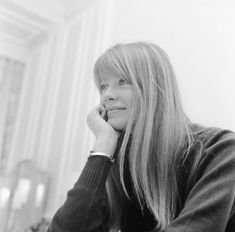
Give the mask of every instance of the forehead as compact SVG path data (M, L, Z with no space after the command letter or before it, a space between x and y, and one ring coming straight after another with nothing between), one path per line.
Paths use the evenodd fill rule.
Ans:
M120 78L124 78L120 75L116 74L111 74L111 73L108 75L102 75L100 78L100 82L110 82L119 80Z

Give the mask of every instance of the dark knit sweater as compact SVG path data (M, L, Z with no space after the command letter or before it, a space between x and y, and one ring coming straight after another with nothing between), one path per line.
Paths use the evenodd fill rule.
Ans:
M194 160L195 153L193 149L179 168L177 175L177 179L179 184L180 202L177 207L177 211L174 219L164 232L235 232L235 134L229 131L215 128L209 128L199 133L197 139L203 146L203 155L195 172L190 179L189 174ZM112 165L108 158L100 156L89 158L78 180L75 184L72 190L69 191L65 202L61 208L57 211L47 232L107 232L107 217L104 204L105 196L105 183ZM158 232L154 228L157 224L151 212L147 209L142 212L138 203L135 199L132 201L126 199L123 205L125 205L125 216L122 221L122 227L121 231L130 232ZM127 172L126 182L130 192L131 189L131 183ZM197 130L201 128L197 126L193 129Z

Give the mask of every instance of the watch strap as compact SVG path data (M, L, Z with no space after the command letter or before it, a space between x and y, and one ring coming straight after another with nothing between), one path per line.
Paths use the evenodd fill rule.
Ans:
M114 160L113 156L111 156L106 153L93 151L90 151L89 156L88 158L96 156L104 156L108 158L110 158L108 159L112 162L114 162Z

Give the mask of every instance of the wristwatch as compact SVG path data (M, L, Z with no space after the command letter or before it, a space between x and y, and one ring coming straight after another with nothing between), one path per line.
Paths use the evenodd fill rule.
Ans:
M102 152L98 152L94 151L91 150L89 154L89 157L88 158L96 156L103 156L108 157L111 162L113 163L114 161L114 157Z

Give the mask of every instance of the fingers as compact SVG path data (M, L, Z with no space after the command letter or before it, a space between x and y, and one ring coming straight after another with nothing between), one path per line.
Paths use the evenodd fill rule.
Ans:
M101 114L102 118L105 118L106 112L105 106L104 108L102 105L102 110Z
M101 113L101 117L104 118L105 116L105 111L102 111Z
M106 114L106 110L104 106L100 104L97 106L96 107L97 112L98 111L102 118L104 118Z

